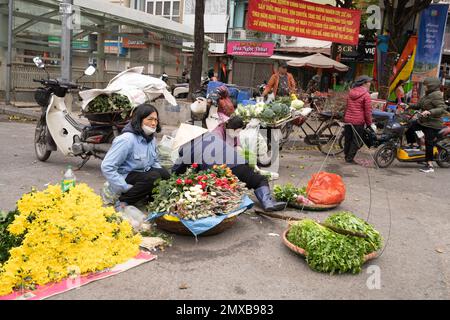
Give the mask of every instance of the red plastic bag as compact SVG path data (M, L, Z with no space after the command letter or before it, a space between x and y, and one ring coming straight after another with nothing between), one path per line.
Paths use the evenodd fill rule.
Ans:
M320 172L313 175L308 184L306 190L307 195L308 199L312 201L316 204L329 205L338 204L344 201L345 197L346 189L341 176L335 174L324 172Z

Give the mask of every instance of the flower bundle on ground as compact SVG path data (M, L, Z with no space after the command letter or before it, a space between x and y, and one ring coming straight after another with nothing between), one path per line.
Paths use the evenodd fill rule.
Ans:
M193 164L184 174L176 176L174 173L169 180L160 180L154 190L154 200L148 206L149 212L163 212L168 214L177 215L183 219L195 220L211 216L222 214L226 214L239 208L242 197L248 190L238 179L226 165L216 166L211 169L197 172L197 164Z
M360 273L364 261L364 256L370 253L375 252L381 249L383 240L379 232L372 226L349 212L340 212L330 216L321 224L311 219L304 219L292 225L287 235L287 240L297 246L304 249L307 253L306 260L308 264L312 269L320 272L335 273L343 273L347 272L356 273ZM367 236L364 238L347 234L343 232L357 233ZM341 233L335 232L340 229Z
M34 289L36 286L58 281L69 276L78 275L103 270L124 262L138 254L141 241L140 235L134 235L130 224L125 220L111 207L103 207L101 197L97 195L85 184L79 184L63 194L59 185L50 185L46 190L39 192L34 191L24 195L17 203L17 210L14 219L9 219L8 224L1 237L6 237L17 246L11 247L6 261L0 261L0 295L8 294L17 289Z

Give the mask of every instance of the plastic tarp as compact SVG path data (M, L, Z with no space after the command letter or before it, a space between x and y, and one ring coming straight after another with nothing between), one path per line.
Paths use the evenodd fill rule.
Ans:
M214 216L200 219L196 220L188 220L182 219L177 216L186 228L190 230L195 237L213 228L219 224L224 220L229 217L235 216L244 212L252 207L254 203L247 195L244 195L241 202L239 208L232 212L227 214ZM149 214L147 221L160 217L167 214L163 212L159 213L154 212Z
M171 105L176 106L177 104L176 100L173 96L167 89L167 84L160 79L142 74L144 67L134 67L120 73L110 81L105 89L94 89L82 91L79 93L82 99L82 109L85 110L90 101L102 94L110 95L114 93L122 94L128 97L133 107L150 100L150 101L158 97L162 94L164 97Z

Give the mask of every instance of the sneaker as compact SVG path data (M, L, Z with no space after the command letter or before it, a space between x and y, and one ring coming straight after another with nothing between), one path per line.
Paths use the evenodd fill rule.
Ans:
M348 164L358 164L355 160L351 159L353 160L346 160L344 161Z
M428 165L424 168L420 169L421 172L426 173L433 173L434 171L434 170L433 166L430 166Z

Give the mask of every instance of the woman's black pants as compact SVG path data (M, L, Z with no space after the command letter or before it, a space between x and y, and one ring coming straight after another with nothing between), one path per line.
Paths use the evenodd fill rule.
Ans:
M232 168L231 169L233 173L240 181L245 183L247 188L250 189L256 189L262 186L268 186L268 182L266 177L257 173L255 173L253 169L247 164L243 164Z
M364 129L364 125L352 125L354 126L347 124L344 128L344 148L345 160L348 162L352 162L357 152L361 147L363 143L361 139L363 135Z
M427 127L420 125L416 120L405 133L407 141L407 143L411 144L416 142L416 131L421 131L424 133L425 143L426 161L433 161L434 157L433 151L434 147L434 142L440 130Z
M122 194L119 198L120 202L125 202L130 205L134 204L140 201L140 200L151 201L153 197L151 197L155 182L159 179L163 179L164 180L169 179L170 175L166 169L162 168L152 168L146 172L139 172L133 171L128 174L125 180L129 184L134 186L125 193Z

